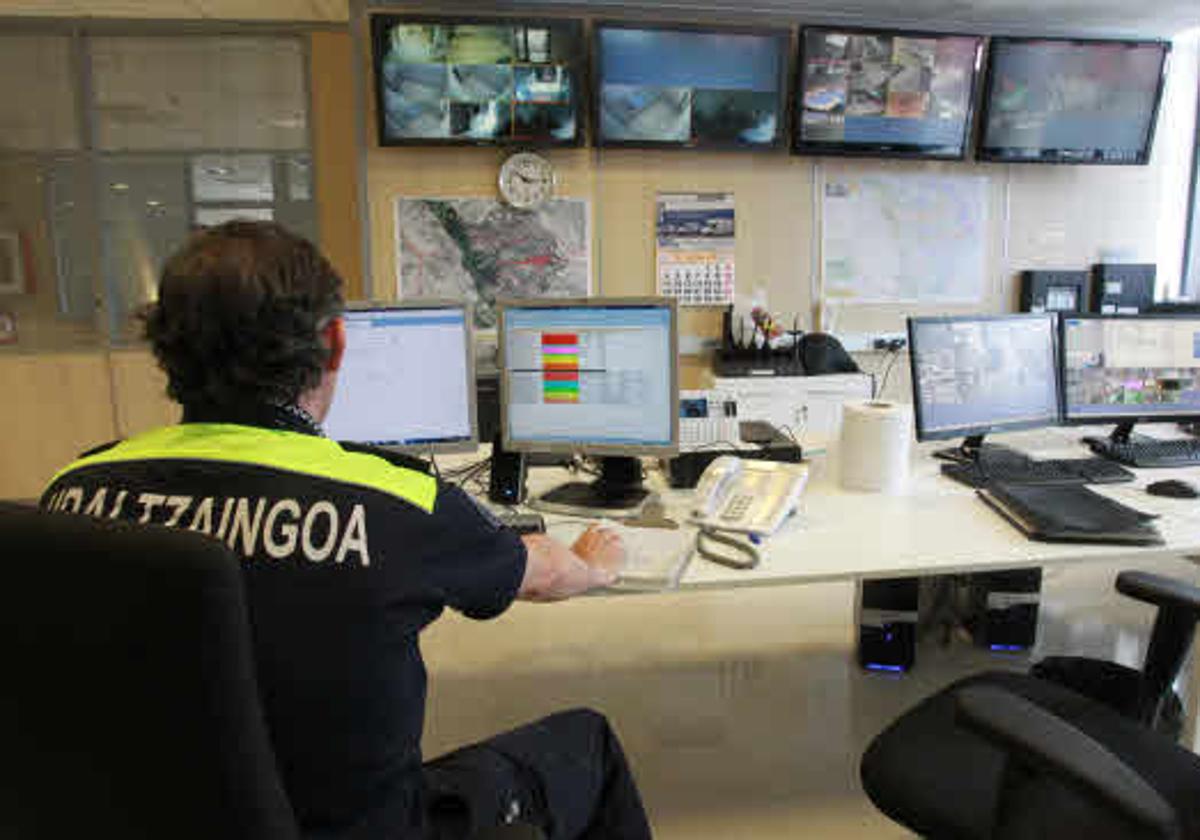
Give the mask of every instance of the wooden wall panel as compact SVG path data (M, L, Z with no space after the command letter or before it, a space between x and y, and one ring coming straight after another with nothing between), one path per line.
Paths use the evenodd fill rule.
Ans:
M152 428L177 422L180 418L180 407L166 396L166 377L158 367L151 353L145 350L128 350L113 353L111 357L117 432L120 437L127 437Z
M116 437L110 380L106 357L102 354L63 353L36 355L0 355L0 378L6 395L0 407L0 498L33 498L38 497L52 474L86 449Z
M351 300L363 297L363 275L358 187L360 180L360 158L357 150L352 41L348 32L314 32L311 36L311 111L314 145L313 149L319 234L321 247L347 283L347 295Z

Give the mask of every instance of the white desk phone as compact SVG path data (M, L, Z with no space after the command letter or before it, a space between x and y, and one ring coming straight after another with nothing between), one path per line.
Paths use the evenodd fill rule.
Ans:
M707 467L696 488L696 506L692 519L700 528L696 549L708 559L737 568L754 568L761 558L754 546L756 539L774 534L796 507L808 480L808 465L740 459L732 456L723 456L716 459ZM749 560L740 561L723 554L715 554L707 543L720 543L748 556ZM748 539L736 538L719 532L731 532L747 535Z

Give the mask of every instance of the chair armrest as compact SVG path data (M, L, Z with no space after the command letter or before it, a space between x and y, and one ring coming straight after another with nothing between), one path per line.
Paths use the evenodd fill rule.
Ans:
M1200 588L1172 578L1140 571L1124 571L1117 576L1116 589L1126 596L1164 608L1182 611L1194 620L1200 619Z
M956 695L956 716L959 721L1009 754L1010 758L1079 788L1126 817L1166 838L1177 838L1179 831L1174 810L1167 801L1136 772L1101 744L1069 723L1014 693L990 686L969 686Z

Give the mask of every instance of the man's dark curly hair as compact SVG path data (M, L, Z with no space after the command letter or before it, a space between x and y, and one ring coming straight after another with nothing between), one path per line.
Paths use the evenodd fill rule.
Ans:
M195 233L163 266L157 300L142 313L146 336L168 380L168 395L186 407L261 404L290 405L319 382L329 352L320 339L320 328L343 310L342 279L312 243L271 222L233 221Z

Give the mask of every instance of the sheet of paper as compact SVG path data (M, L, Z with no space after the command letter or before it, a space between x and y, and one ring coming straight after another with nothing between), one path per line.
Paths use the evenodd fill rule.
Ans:
M983 299L987 274L988 177L980 175L920 173L868 173L836 167L825 173L822 191L822 267L825 299L845 303L974 303Z

